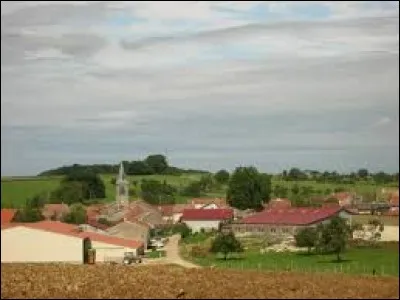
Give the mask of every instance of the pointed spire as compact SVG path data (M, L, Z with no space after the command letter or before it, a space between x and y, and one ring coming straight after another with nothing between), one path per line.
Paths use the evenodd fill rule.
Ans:
M119 176L119 181L123 181L125 176L123 164L123 162L120 163Z

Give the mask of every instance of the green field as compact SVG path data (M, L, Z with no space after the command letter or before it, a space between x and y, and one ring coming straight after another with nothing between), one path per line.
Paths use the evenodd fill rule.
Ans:
M184 257L200 265L205 266L215 265L215 267L241 269L256 269L269 271L284 270L288 270L304 272L330 272L360 274L372 274L372 270L375 269L377 275L390 276L399 276L399 252L398 243L390 243L378 248L353 248L348 250L342 255L344 260L340 263L334 262L335 255L309 255L305 253L280 253L270 252L262 254L254 250L250 250L239 256L233 256L233 258L225 261L219 256L210 254L204 258L195 258L191 257L182 249L182 253Z
M397 216L387 216L369 215L353 215L352 218L353 223L368 224L369 221L374 219L378 219L383 222L384 225L393 226L399 226L399 217Z
M11 205L18 207L24 204L27 199L39 193L45 193L50 192L57 187L62 177L58 176L50 177L34 177L26 177L2 178L1 185L1 195L2 207L6 207ZM311 186L316 190L324 191L329 188L333 190L337 187L342 187L349 191L353 191L357 193L375 192L384 186L378 186L370 183L360 182L354 184L348 185L329 183L319 183L312 181L284 181L277 179L273 179L273 185L283 185L289 188L296 183L299 187L306 186ZM154 179L166 182L178 188L183 187L192 181L198 180L203 175L198 173L192 173L190 174L184 174L180 176L168 175L127 176L131 182L135 181L139 183L135 188L136 192L140 194L140 181L143 179ZM111 183L111 178L117 175L101 175L106 185L106 197L105 201L111 201L115 199L115 188ZM225 192L223 188L222 190L212 191L206 195L210 197L225 197ZM179 197L175 200L180 203L187 201L188 197Z

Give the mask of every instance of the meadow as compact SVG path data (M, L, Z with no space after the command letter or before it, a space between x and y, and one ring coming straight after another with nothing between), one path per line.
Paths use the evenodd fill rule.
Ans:
M219 255L209 254L204 257L192 257L189 250L191 247L186 243L181 244L181 253L183 257L201 266L209 266L213 265L220 268L237 269L243 270L247 269L269 271L283 271L327 273L336 273L359 274L371 275L374 268L377 275L386 276L399 276L399 250L397 241L392 243L383 243L375 247L358 248L354 247L347 249L342 256L342 262L335 262L336 255L327 254L315 254L287 252L269 252L261 254L258 249L253 248L247 249L243 254L231 254L230 259L225 260ZM196 241L194 244L201 244Z
M48 193L57 188L62 178L61 176L45 177L31 176L33 177L3 177L1 180L1 201L2 207L8 207L11 205L15 207L19 207L24 204L27 199L39 193ZM272 185L282 185L290 188L296 183L299 187L306 186L312 186L314 190L325 191L329 189L333 190L338 187L344 188L348 191L359 193L372 193L378 191L385 186L364 182L358 182L354 184L347 184L347 185L331 183L320 183L312 181L285 181L273 177L272 181ZM140 192L140 181L143 179L153 179L166 182L178 188L182 188L192 182L200 179L203 174L197 173L179 175L160 175L128 176L129 182L137 182L137 185L133 187L138 195ZM101 175L106 187L106 197L103 201L113 201L115 198L115 186L111 183L111 179L117 175L105 174ZM209 197L225 197L226 186L218 190L212 191L205 196ZM177 196L176 202L181 203L185 203L189 198L187 197Z

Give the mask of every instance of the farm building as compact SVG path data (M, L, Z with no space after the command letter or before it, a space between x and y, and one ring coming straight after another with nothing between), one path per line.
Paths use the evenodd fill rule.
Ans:
M2 226L7 224L11 222L12 222L13 219L15 215L16 211L16 209L1 209L1 224Z
M110 228L105 232L109 235L126 239L134 240L142 242L144 245L144 249L146 249L150 238L150 226L145 223L139 221L133 222L126 221L118 224Z
M189 199L189 204L195 205L194 206L195 209L206 208L226 208L229 206L224 198L194 198L190 200Z
M351 223L351 213L343 208L337 206L335 207L311 208L297 208L275 209L266 209L263 211L242 219L240 222L227 225L236 235L260 234L287 235L294 235L296 231L305 227L316 226L321 223L329 222L331 218L338 215L349 220Z
M221 224L223 224L233 219L233 209L184 209L181 221L185 223L193 232L199 232L202 228L206 230L211 230L213 229L218 230Z
M96 261L101 262L117 259L122 259L125 252L132 252L136 255L143 253L143 243L137 241L124 239L91 232L81 232L77 226L55 221L42 221L35 223L11 223L7 226L2 226L1 239L1 262L65 262L82 263L84 254L84 244L89 243L96 251Z
M184 209L194 209L195 207L194 205L190 204L167 204L165 205L157 205L153 206L156 207L161 213L164 221L170 223L175 223L179 222L182 216Z

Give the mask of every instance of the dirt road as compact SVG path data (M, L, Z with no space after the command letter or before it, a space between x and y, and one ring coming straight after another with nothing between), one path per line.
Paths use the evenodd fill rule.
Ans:
M146 259L143 264L152 264L150 265L159 264L176 264L186 268L199 268L201 267L182 259L179 254L179 245L180 235L174 235L170 237L168 241L164 247L165 253L166 251L166 256L162 258L150 259Z

